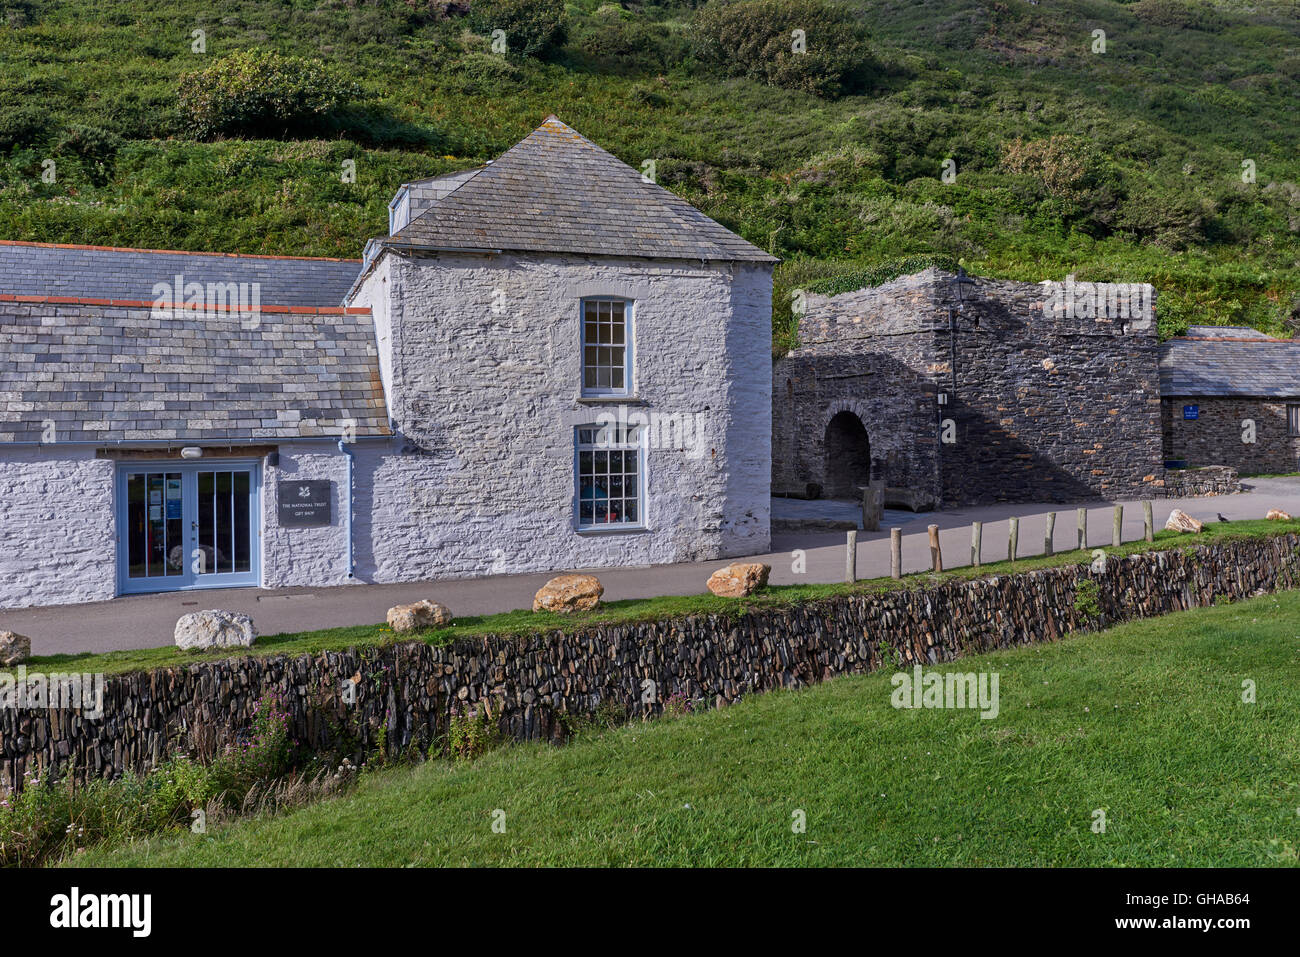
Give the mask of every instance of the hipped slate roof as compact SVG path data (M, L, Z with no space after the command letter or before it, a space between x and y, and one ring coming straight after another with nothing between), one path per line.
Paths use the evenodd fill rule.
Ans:
M0 241L0 294L154 301L156 282L174 285L179 274L185 283L258 283L261 304L328 307L340 305L361 268L360 260L222 254Z
M563 252L616 256L771 263L779 260L719 225L668 190L642 180L642 175L553 117L489 165L482 167L388 239L388 243L440 249Z
M1300 398L1300 341L1271 339L1257 334L1230 338L1174 338L1160 346L1161 391L1164 396L1196 397L1221 397Z
M354 419L357 436L389 434L371 318L366 309L264 308L258 315L240 311L155 318L148 303L107 305L87 303L17 302L0 300L0 442L45 442L44 422L54 422L54 441L96 443L265 439L269 441L342 435L346 419Z

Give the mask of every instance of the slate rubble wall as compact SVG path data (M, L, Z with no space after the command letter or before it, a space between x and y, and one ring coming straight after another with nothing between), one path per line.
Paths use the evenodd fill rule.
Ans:
M1224 466L1206 466L1201 468L1173 469L1165 471L1165 496L1169 498L1180 498L1214 496L1239 493L1243 491L1237 469Z
M1291 435L1288 407L1300 403L1300 397L1289 399L1264 399L1245 397L1165 397L1162 406L1163 447L1166 458L1186 461L1191 466L1217 465L1235 468L1243 473L1288 473L1300 469L1300 435ZM1198 405L1198 418L1185 420L1183 409L1189 405ZM1244 442L1243 437L1253 437L1255 442ZM1253 424L1253 436L1246 423Z
M1300 535L1289 533L1268 538L1195 545L1110 560L1102 574L1074 565L976 580L953 580L883 593L849 595L729 616L697 616L656 622L593 627L577 633L467 639L438 648L417 641L341 652L209 661L108 678L100 720L67 710L0 710L0 789L20 782L26 769L54 769L82 780L145 770L177 750L218 747L250 727L254 705L263 694L277 692L289 704L296 739L308 747L359 759L384 742L391 751L425 747L446 733L452 707L486 706L508 736L518 740L564 738L574 719L612 706L628 716L641 715L646 678L655 683L653 713L674 693L718 707L757 692L805 686L840 675L953 660L966 655L1047 641L1078 631L1300 586ZM354 704L345 704L340 690L345 679L359 675ZM1088 612L1090 586L1078 602L1084 580L1096 582L1096 615Z

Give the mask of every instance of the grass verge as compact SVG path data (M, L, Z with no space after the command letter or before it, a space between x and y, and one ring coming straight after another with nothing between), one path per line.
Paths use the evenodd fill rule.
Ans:
M809 689L754 696L729 708L589 734L560 749L541 744L508 746L468 765L434 762L367 775L350 794L276 816L244 820L202 835L184 834L76 854L76 866L367 866L518 865L769 866L916 865L1031 866L1295 866L1300 845L1300 686L1293 679L1300 661L1300 591L1133 623L1065 641L968 658L934 670L999 673L999 716L984 721L975 710L895 710L889 673L836 679ZM1246 680L1257 690L1254 704L1242 700ZM1105 832L1093 831L1099 810L1105 814ZM799 811L807 830L795 831Z

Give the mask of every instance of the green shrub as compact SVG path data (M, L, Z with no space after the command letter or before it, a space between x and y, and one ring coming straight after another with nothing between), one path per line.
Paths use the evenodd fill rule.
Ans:
M453 759L460 761L467 761L476 758L489 751L501 743L501 731L485 707L473 706L463 713L454 705L449 719L448 748Z
M1160 26L1207 31L1218 31L1226 27L1227 21L1214 9L1212 4L1199 0L1141 0L1131 8L1139 19L1147 23Z
M691 715L694 711L694 704L684 692L679 691L672 694L663 704L663 718L676 718Z
M638 105L655 109L667 107L671 102L670 98L663 92L650 87L642 86L636 86L629 93L629 100Z
M257 783L270 781L287 773L294 766L294 744L290 737L289 716L282 699L272 692L255 701L252 727L247 738L228 750L213 763L212 772L218 790L240 792Z
M1100 614L1100 590L1098 584L1091 579L1080 579L1076 587L1076 593L1074 601L1074 607L1079 613L1087 618L1094 618Z
M459 93L466 95L498 95L512 92L524 78L520 68L502 56L478 51L472 51L459 58L447 75L447 85Z
M829 98L864 88L875 68L865 32L850 9L824 0L711 0L695 14L694 27L700 58L719 66L725 74L763 80L769 84ZM802 30L806 41L806 52L795 52L793 32Z
M311 127L337 109L362 96L359 86L333 77L322 61L283 56L267 51L240 51L222 59L206 69L181 76L177 103L192 133L202 139L225 134L271 138L311 132Z
M690 56L690 43L686 37L663 24L603 14L592 19L572 38L569 48L601 64L617 65L621 72L627 72L629 68L662 71L682 63Z
M57 151L71 153L79 158L88 177L94 186L104 186L111 177L115 158L122 140L115 134L93 126L72 125L68 128L57 144Z
M1068 221L1079 221L1107 232L1116 225L1116 207L1122 193L1119 175L1093 146L1070 134L1059 134L1038 140L1014 139L1003 145L1001 166L1004 170L1031 178L1049 196L1058 202L1047 206L1045 211Z
M889 260L868 268L849 271L809 283L806 292L828 295L834 295L880 285L893 279L934 267L956 273L959 264L951 256L927 254Z
M567 24L563 0L473 0L469 17L470 27L478 34L489 37L495 29L504 31L508 55L531 56L545 56L564 43L567 36Z
M1206 212L1201 200L1194 194L1186 191L1153 186L1134 192L1118 209L1117 224L1118 229L1138 239L1146 240L1163 249L1180 251L1203 241L1206 224Z
M7 150L17 147L24 147L42 144L51 134L52 124L48 111L32 106L17 106L0 109L0 150Z

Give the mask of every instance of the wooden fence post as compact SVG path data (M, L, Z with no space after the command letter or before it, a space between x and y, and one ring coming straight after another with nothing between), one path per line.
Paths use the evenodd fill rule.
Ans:
M928 526L931 553L932 557L932 570L937 573L943 571L942 559L938 532L940 526L933 524Z
M845 581L851 583L856 581L856 556L857 530L849 530L847 534L845 575Z
M1120 547L1122 539L1123 506L1116 504L1114 508L1113 522L1112 547Z
M1019 520L1017 517L1011 517L1009 525L1009 533L1008 556L1009 561L1014 562L1017 556L1018 544Z
M1054 553L1054 532L1056 520L1056 512L1049 512L1047 519L1047 525L1045 535L1045 555L1051 557Z
M972 558L972 565L976 568L981 567L982 539L982 522L976 520L972 525L972 544L971 548Z
M1087 508L1079 508L1077 511L1078 538L1077 543L1077 548L1083 550L1087 548Z
M1144 514L1144 537L1147 542L1154 542L1154 536L1153 505L1151 501L1142 502Z
M884 480L872 480L864 487L862 506L864 531L879 531L883 516Z
M890 530L891 540L891 577L894 579L901 579L902 575L902 535L901 528L895 527Z

